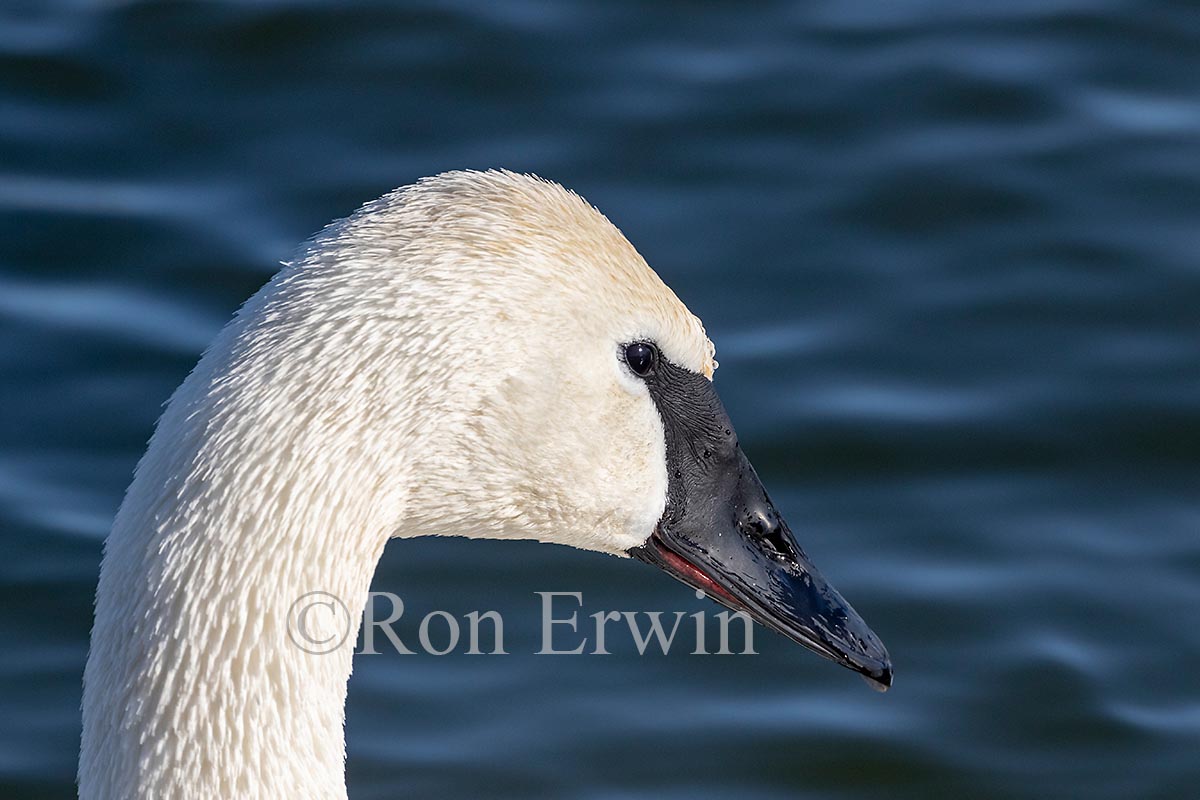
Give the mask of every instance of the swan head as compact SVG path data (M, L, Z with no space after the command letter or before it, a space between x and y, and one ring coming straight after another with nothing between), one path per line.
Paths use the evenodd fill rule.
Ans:
M893 674L886 650L854 610L823 578L798 544L749 463L714 386L714 350L701 325L610 222L578 196L550 182L505 172L453 172L384 196L322 232L250 299L218 336L165 409L107 539L85 680L79 785L81 797L344 796L344 704L355 642L344 635L328 653L291 646L294 603L316 591L342 600L347 620L364 607L387 538L426 535L535 539L642 560L886 688Z
M303 373L340 376L328 390L342 396L337 413L355 408L356 430L370 442L326 442L328 448L378 455L382 451L399 454L365 481L380 489L375 502L392 513L393 535L431 534L497 538L529 538L640 559L867 678L880 688L891 684L891 665L884 647L849 604L825 581L796 541L747 459L714 386L714 349L702 325L604 216L571 191L539 178L493 171L448 173L397 191L367 206L314 239L301 258L281 272L248 317L267 321L310 315L302 326L304 358L293 358L284 379L315 383ZM322 349L334 329L339 347Z

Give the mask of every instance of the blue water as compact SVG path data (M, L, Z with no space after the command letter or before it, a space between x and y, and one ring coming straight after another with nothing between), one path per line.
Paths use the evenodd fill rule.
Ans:
M350 685L348 778L352 797L789 798L1192 798L1200 780L1200 16L1194 3L1057 2L619 3L606 2L272 3L108 3L11 0L0 7L0 770L0 797L72 796L80 690L101 542L162 404L230 313L313 231L390 188L448 168L501 166L540 173L575 188L607 212L708 327L722 361L716 383L758 470L810 553L886 642L896 663L896 688L878 696L850 674L763 630L754 656L639 655L626 635L609 656L539 657L538 590L583 591L583 614L601 610L716 611L647 566L537 544L415 540L390 545L375 585L405 598L404 637L430 609L503 611L509 656L364 656Z

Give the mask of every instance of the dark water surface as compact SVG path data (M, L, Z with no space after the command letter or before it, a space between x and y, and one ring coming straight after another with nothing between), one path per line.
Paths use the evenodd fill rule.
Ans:
M811 554L890 646L897 684L886 696L780 638L759 630L757 656L638 655L629 637L614 636L609 657L538 657L538 590L584 591L584 614L602 610L716 611L647 566L537 544L418 540L392 543L374 585L405 597L404 637L430 609L504 611L508 657L378 655L357 660L348 709L351 797L1189 798L1200 794L1200 11L1194 2L659 4L548 2L149 4L15 1L0 6L0 797L70 797L78 742L80 685L101 542L160 408L220 326L310 232L392 187L447 168L500 166L537 172L573 187L604 209L707 325L722 364L716 380L748 452Z

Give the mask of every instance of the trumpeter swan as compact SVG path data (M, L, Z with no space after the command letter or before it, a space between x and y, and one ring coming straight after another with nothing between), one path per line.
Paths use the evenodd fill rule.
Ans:
M294 647L285 631L289 606L307 591L331 592L360 617L373 573L387 539L431 534L534 539L641 559L886 688L892 680L888 653L858 615L819 575L776 512L741 449L712 383L714 350L701 325L610 222L574 193L535 177L494 171L448 173L393 192L327 228L240 309L171 399L139 464L106 544L85 679L79 789L83 798L344 798L344 705L355 637L325 655Z

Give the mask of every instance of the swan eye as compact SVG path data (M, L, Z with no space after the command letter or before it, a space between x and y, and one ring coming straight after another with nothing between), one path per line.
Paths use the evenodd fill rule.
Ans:
M651 344L644 342L635 342L626 346L624 350L624 360L631 370L640 377L645 377L651 373L657 361L658 353L656 348Z

